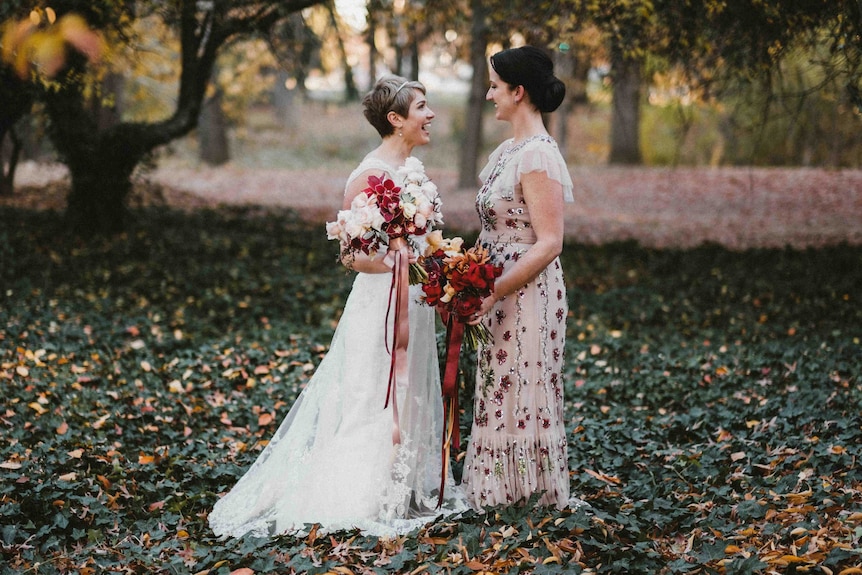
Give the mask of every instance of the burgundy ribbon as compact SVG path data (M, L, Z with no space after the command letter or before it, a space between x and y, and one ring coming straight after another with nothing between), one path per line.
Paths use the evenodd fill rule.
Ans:
M447 477L452 448L460 450L460 435L458 397L458 372L460 352L462 346L465 324L455 319L455 314L441 311L442 318L446 324L446 361L442 386L442 396L444 411L442 445L441 453L442 461L442 469L437 508L441 507L443 502L445 485Z
M405 390L409 379L409 367L407 351L409 339L409 318L408 314L409 298L409 256L407 244L405 238L395 238L389 242L389 251L385 257L393 262L389 299L386 317L386 332L385 337L387 349L391 357L386 399L384 409L388 407L391 400L393 409L393 425L392 436L393 446L401 443L400 425L397 402L397 389L399 385ZM392 346L390 350L388 330L390 312L393 306L394 298L394 322L392 338Z

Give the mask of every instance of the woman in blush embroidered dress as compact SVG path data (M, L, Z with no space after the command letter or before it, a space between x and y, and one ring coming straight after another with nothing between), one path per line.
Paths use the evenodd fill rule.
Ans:
M393 333L392 319L387 315L393 266L381 253L375 258L342 250L342 263L358 272L327 354L271 440L245 475L213 508L208 520L216 535L239 537L248 532L258 536L304 532L309 524L319 524L322 531L358 528L370 535L391 536L411 531L443 513L466 509L466 504L450 497L441 509L436 509L441 469L439 441L442 430L442 411L433 308L419 304L420 286L411 287L409 311L408 384L397 388L398 419L393 419L393 403L385 410L391 358L385 339ZM401 184L405 162L414 172L421 162L410 156L414 147L430 142L428 127L435 115L428 106L423 85L394 75L381 78L363 100L365 116L383 138L381 144L367 155L348 178L343 204L346 210L367 185L369 176L386 176ZM412 239L424 249L422 236ZM398 431L399 443L393 437L393 426Z
M503 142L491 155L480 175L482 185L476 201L482 227L478 241L505 270L472 323L485 323L493 335L493 341L479 350L472 430L461 484L472 506L477 508L522 502L534 494L542 494L538 503L562 508L569 504L569 483L566 430L564 425L562 372L567 300L559 256L562 249L564 201L572 201L572 181L555 141L547 133L541 115L557 109L565 94L564 84L554 76L552 61L540 49L528 46L500 51L490 58L490 87L485 98L494 102L496 119L512 123L513 137Z

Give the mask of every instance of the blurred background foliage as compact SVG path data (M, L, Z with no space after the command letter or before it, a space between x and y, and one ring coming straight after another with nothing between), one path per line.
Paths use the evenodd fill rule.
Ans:
M3 143L4 193L11 193L15 163L21 159L58 160L69 165L72 183L69 206L73 221L88 218L119 229L131 174L154 158L221 164L233 160L288 168L331 160L356 161L360 142L374 142L374 136L357 113L357 100L383 72L393 72L424 81L445 125L428 163L449 169L458 157L459 182L473 184L483 154L507 132L484 114L488 54L502 48L529 43L547 48L568 88L567 99L547 123L570 164L815 166L858 169L862 156L860 78L862 74L862 17L858 1L814 0L790 4L776 0L615 0L563 0L531 2L520 0L293 0L158 4L150 1L67 2L52 8L49 1L16 0L0 5L3 62L0 66L0 137ZM298 122L329 122L339 127L337 138L321 142L295 139ZM261 161L246 155L255 146L265 155Z

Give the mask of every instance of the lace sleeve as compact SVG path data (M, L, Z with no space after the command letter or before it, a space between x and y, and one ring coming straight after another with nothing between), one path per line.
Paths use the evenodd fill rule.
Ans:
M562 185L565 202L573 202L573 181L566 165L556 145L552 143L542 142L527 146L520 155L515 170L515 181L519 181L522 174L539 171L545 172L550 179L558 182Z

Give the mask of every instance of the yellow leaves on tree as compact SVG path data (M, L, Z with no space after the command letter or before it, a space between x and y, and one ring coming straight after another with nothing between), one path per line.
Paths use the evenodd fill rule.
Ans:
M98 62L106 50L106 44L101 34L91 29L83 17L73 13L67 14L57 19L55 12L50 8L33 10L28 18L18 21L7 21L2 28L2 50L0 54L3 61L11 65L20 78L26 79L33 70L47 78L54 78L66 64L68 49L72 49L82 54L92 63Z

